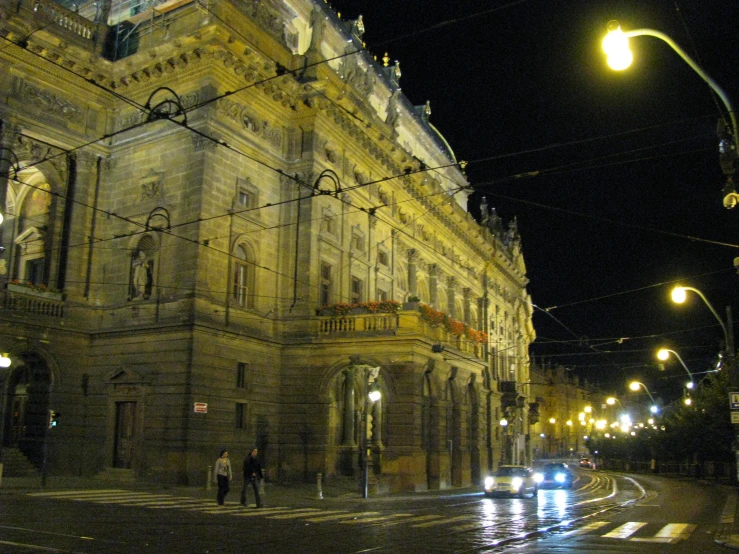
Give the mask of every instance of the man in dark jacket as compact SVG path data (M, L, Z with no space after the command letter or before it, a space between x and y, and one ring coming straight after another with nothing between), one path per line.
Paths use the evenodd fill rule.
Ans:
M246 493L247 485L251 484L255 493L256 505L257 509L262 507L262 503L259 492L259 480L264 478L263 477L261 466L257 458L258 451L257 447L253 449L244 461L243 470L244 483L241 495L241 504L246 506Z

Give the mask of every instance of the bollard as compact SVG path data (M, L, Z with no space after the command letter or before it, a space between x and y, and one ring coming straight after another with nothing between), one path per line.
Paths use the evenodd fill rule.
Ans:
M212 478L212 465L208 465L207 467L206 480L206 490L211 490Z
M322 500L323 499L322 486L322 473L317 473L317 483L318 499Z

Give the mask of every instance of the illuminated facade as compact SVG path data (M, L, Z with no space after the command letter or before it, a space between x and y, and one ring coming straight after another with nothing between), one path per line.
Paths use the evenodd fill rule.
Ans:
M56 3L49 0L0 1L2 93L2 173L9 175L3 194L0 347L14 362L2 376L3 449L17 449L38 464L46 441L53 472L82 475L116 471L165 482L201 483L221 447L239 460L257 444L270 479L358 474L364 437L372 453L373 486L387 490L423 490L475 483L500 460L504 443L497 422L502 412L500 382L528 382L528 347L535 337L520 238L515 221L506 225L486 204L479 224L466 211L467 178L448 145L429 122L430 106L412 106L399 90L399 64L376 60L361 46L362 20L343 21L324 3L310 0L132 3ZM528 412L525 402L510 440L521 444ZM369 385L383 393L379 402L365 401ZM58 427L46 429L49 409L58 412Z

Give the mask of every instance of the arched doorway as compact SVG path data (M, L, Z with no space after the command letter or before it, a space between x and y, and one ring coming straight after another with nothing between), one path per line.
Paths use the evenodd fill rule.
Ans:
M31 462L40 467L43 457L43 446L48 426L49 411L49 398L52 382L51 373L45 361L36 354L28 353L18 357L19 362L12 372L7 382L3 440L3 447L18 448Z

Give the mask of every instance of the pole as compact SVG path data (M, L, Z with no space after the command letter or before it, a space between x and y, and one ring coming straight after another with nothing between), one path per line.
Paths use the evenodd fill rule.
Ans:
M737 369L733 330L732 311L731 306L726 305L726 325L724 329L726 333L726 338L727 370L729 373L729 378L731 391L736 391L739 387L739 377ZM734 428L735 432L734 445L734 449L736 469L736 482L739 483L739 427L735 423Z
M365 386L364 395L365 403L362 417L363 419L362 429L363 427L362 444L362 463L363 479L362 498L368 498L369 473L368 454L367 450L368 446L369 420L368 416L369 406L370 370L365 370Z

